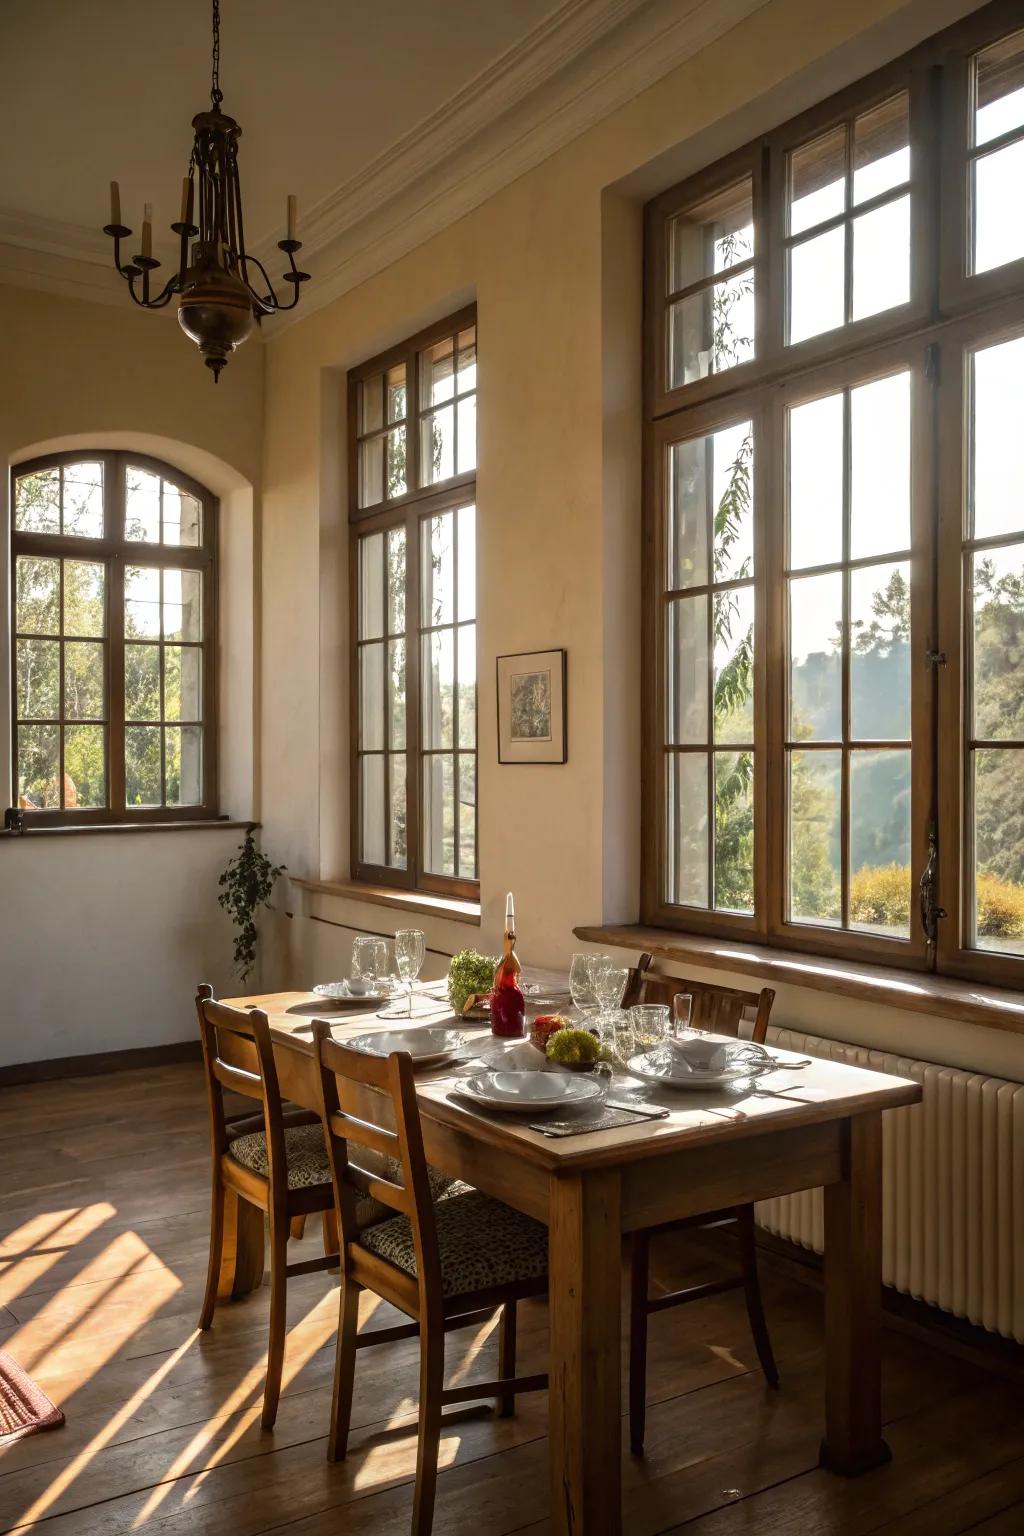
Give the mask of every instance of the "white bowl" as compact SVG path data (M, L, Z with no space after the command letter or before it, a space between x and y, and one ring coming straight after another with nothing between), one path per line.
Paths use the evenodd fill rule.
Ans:
M595 1079L534 1071L490 1071L466 1080L459 1085L459 1093L488 1108L514 1112L532 1112L573 1105L604 1096L604 1085Z
M465 1043L465 1036L457 1030L420 1026L409 1029L377 1031L340 1042L348 1047L378 1058L385 1058L396 1052L406 1052L413 1058L414 1064L422 1066L440 1063L461 1050Z

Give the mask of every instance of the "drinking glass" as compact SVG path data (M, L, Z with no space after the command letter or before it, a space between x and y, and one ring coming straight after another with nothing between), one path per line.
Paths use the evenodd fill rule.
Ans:
M680 992L674 995L672 1009L673 1016L671 1030L675 1036L681 1036L693 1032L707 1032L692 1025L693 998L692 994Z
M596 1010L597 1002L593 984L592 961L596 957L583 953L575 953L572 958L569 976L570 990L573 1002L578 1011L585 1014Z
M395 931L395 956L399 975L408 992L408 1016L412 1018L412 999L413 985L424 963L426 949L424 932L408 928Z
M669 1032L671 1010L668 1005L644 1004L633 1006L627 1011L632 1031L632 1042L635 1052L644 1052L653 1050L664 1041Z
M380 984L387 975L388 967L387 943L383 938L365 935L356 937L353 943L352 958L352 979L366 981L372 991L379 990Z

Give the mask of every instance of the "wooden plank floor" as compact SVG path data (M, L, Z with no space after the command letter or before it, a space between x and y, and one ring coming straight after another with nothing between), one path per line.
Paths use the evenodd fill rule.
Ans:
M349 1461L331 1468L324 1459L337 1292L329 1276L305 1276L291 1282L285 1384L277 1428L270 1436L258 1428L269 1292L221 1308L208 1335L194 1330L205 1270L208 1174L204 1101L199 1066L181 1066L7 1089L0 1098L0 1340L68 1414L64 1429L30 1437L0 1452L0 1531L36 1529L52 1536L113 1536L143 1530L170 1536L253 1536L282 1529L292 1536L395 1536L408 1530L415 1451L415 1341L374 1350L359 1358ZM737 1295L652 1317L647 1456L625 1460L626 1532L631 1536L660 1533L933 1536L1024 1532L1024 1419L1018 1394L1006 1383L898 1333L885 1334L885 1421L894 1463L852 1483L842 1482L815 1467L821 1428L821 1302L814 1290L767 1270L766 1303L783 1385L776 1395L764 1389ZM443 1433L436 1527L437 1536L539 1536L547 1530L546 1398L521 1398L516 1419L499 1421L486 1406L452 1417ZM496 1342L490 1325L449 1337L450 1382L493 1373ZM656 1252L655 1281L667 1285L713 1272L709 1255L675 1241ZM545 1308L524 1307L520 1348L525 1372L545 1368ZM367 1323L384 1326L395 1316L365 1297ZM312 1256L319 1234L311 1231L301 1246Z

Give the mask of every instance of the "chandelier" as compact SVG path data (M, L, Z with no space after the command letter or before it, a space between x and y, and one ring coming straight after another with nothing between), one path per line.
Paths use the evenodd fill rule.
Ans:
M122 263L121 243L133 234L121 221L119 183L110 182L111 220L103 231L114 240L114 261L136 304L147 309L161 309L177 296L179 325L198 347L216 382L232 351L247 339L264 315L294 309L309 274L297 268L294 258L302 243L296 239L296 201L293 195L287 198L287 236L277 246L288 258L289 269L280 279L292 288L289 300L279 299L261 261L246 252L238 160L239 124L221 111L222 94L219 84L220 42L220 0L212 0L212 56L211 109L193 117L194 146L182 185L180 219L169 227L180 239L178 270L156 294L153 276L162 263L152 255L152 204L145 204L140 252Z

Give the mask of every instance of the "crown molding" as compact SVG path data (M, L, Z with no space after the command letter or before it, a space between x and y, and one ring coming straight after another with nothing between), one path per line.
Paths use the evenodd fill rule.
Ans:
M314 276L295 315L274 318L267 340L365 280L472 210L742 21L770 0L565 0L553 13L437 110L304 215L302 264ZM112 267L110 240L98 230L0 210L0 281L103 302L124 303L123 287ZM254 252L273 273L281 259L274 239L257 243ZM157 251L173 263L176 252Z

